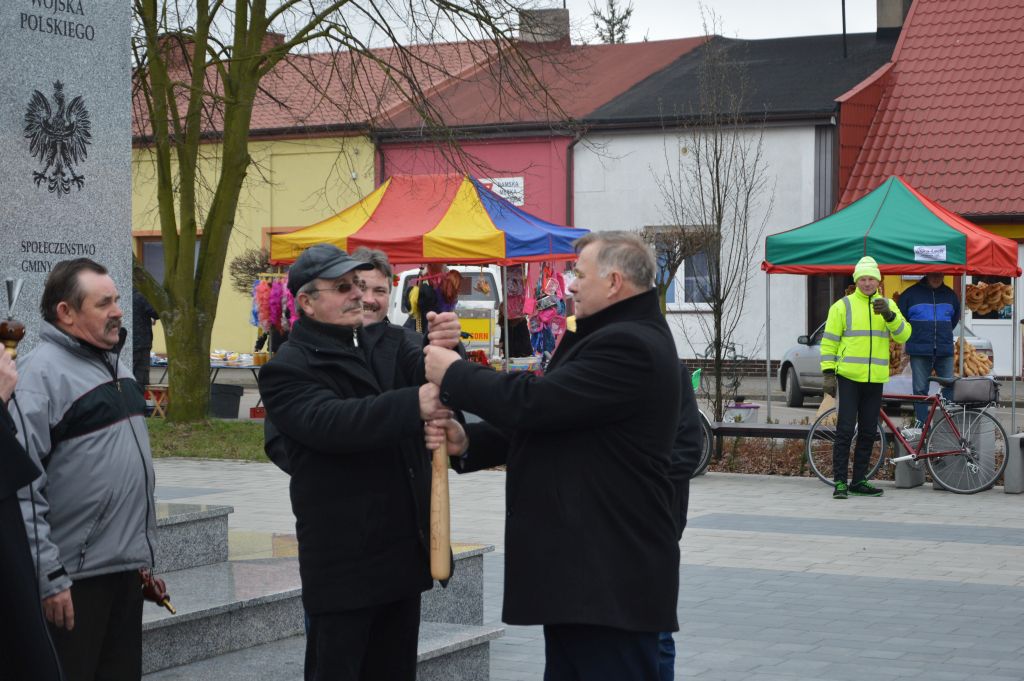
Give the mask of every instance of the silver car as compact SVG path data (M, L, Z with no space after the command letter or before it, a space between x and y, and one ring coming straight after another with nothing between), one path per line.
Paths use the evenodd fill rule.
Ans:
M791 407L801 407L806 396L822 397L822 375L820 367L820 345L824 324L822 324L811 335L798 337L796 345L788 349L780 362L779 375L780 385L786 396L786 404ZM965 340L980 353L987 355L990 361L993 357L992 342L976 336L969 327L965 327ZM954 330L954 337L959 338L959 324Z

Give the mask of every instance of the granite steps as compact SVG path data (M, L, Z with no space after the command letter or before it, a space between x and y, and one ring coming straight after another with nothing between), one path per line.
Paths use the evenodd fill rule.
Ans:
M145 604L143 619L143 671L147 681L167 679L293 678L290 672L274 670L295 665L301 678L303 639L303 617L295 535L227 530L231 507L158 503L157 573L164 579L178 614L174 615L150 603ZM501 627L483 627L483 554L494 549L491 545L452 545L457 567L446 589L436 586L423 596L418 679L487 679L489 674L489 641L504 634ZM224 675L241 660L259 660L279 653L280 663L255 665L249 675L234 677Z
M300 635L224 654L183 666L169 668L145 676L145 681L302 681L306 639ZM489 677L489 658L486 646L488 642L502 635L502 628L490 626L472 626L444 623L422 622L420 632L417 672L417 681L487 681Z

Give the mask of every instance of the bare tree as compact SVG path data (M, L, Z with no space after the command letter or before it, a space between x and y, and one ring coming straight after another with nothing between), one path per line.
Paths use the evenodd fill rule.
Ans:
M605 9L601 9L596 2L590 5L591 13L598 39L602 42L608 44L621 44L627 41L628 30L634 8L631 0L623 7L615 0L606 0Z
M261 274L269 271L271 266L267 252L259 248L249 248L229 262L229 272L234 290L244 295L249 295Z
M250 157L249 138L256 103L275 109L290 131L305 127L310 133L368 131L395 107L410 106L439 140L451 138L429 94L442 81L487 68L519 96L528 96L535 79L516 42L519 0L308 0L133 0L134 104L135 142L152 155L163 253L163 280L161 284L135 261L134 282L161 314L170 362L170 390L175 396L174 421L204 419L208 403L209 350L228 248L244 183L253 175L262 180L263 170Z
M712 38L699 49L697 97L692 110L665 121L666 135L664 169L652 169L662 202L663 214L668 227L652 231L649 239L659 248L665 289L686 260L702 255L707 269L688 278L687 290L676 293L681 297L689 296L702 312L696 315L697 338L691 338L692 330L682 327L692 346L710 348L712 386L710 398L716 420L722 420L726 395L724 389L725 361L747 309L749 285L757 270L757 261L772 199L764 161L764 115L753 115L746 101L747 80L738 46L733 42ZM712 35L705 21L705 34Z

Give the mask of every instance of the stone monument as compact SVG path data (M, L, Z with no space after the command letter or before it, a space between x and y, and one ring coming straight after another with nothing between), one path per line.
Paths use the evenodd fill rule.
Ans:
M14 315L29 327L18 351L27 352L37 340L40 318L38 307L46 277L57 261L86 256L108 267L121 295L125 327L131 329L131 237L130 220L131 100L130 2L106 0L3 0L0 4L0 154L0 277L25 280ZM121 356L131 363L130 349Z

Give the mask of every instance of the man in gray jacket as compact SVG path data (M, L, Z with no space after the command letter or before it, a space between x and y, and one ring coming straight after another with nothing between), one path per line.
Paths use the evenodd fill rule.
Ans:
M156 527L153 496L155 481L144 415L146 401L130 370L118 360L125 338L117 288L104 267L86 258L59 262L47 278L40 307L43 317L38 344L19 363L19 381L11 412L24 448L44 473L30 486L18 492L36 564L43 609L67 680L126 679L141 678L141 595L139 569L153 566Z

